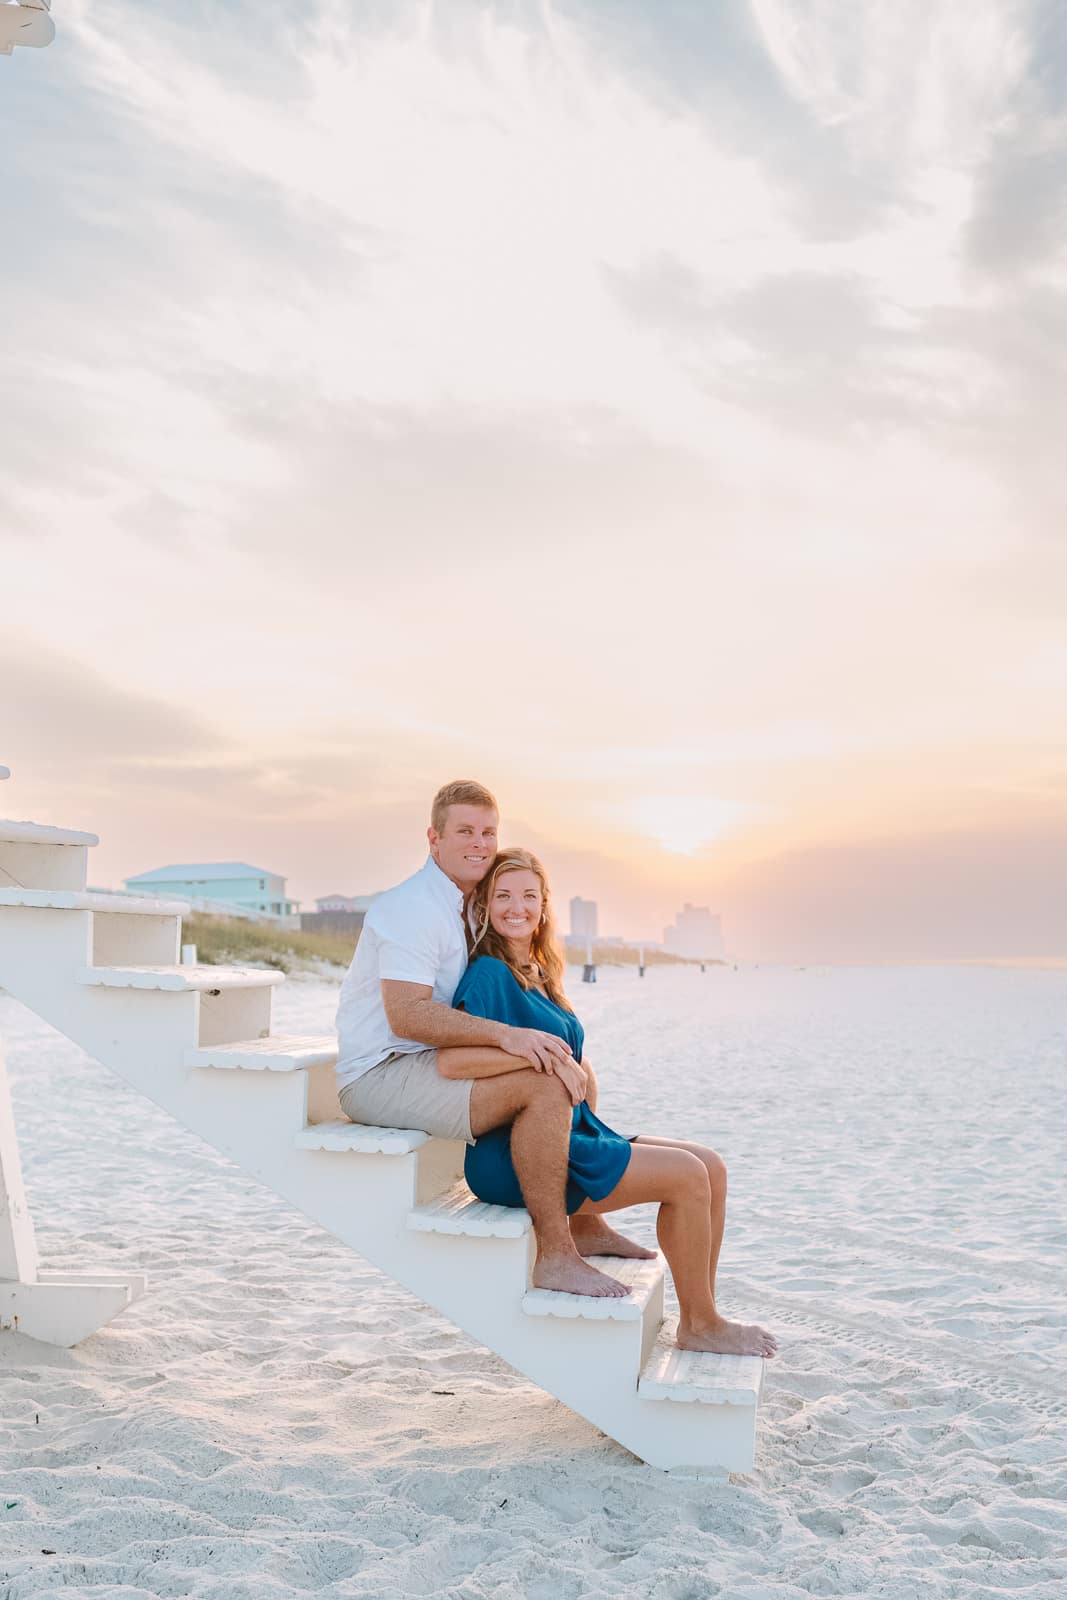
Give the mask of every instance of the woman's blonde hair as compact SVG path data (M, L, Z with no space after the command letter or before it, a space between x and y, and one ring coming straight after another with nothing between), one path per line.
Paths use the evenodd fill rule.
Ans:
M470 906L471 934L471 959L482 954L504 961L524 990L530 988L529 979L516 965L508 943L490 924L489 907L499 879L509 872L526 869L532 871L538 879L542 896L542 916L531 942L531 956L544 973L544 986L549 998L565 1010L574 1011L563 990L564 956L556 931L550 889L545 871L539 859L530 851L514 847L499 851L493 859L486 875L475 889Z

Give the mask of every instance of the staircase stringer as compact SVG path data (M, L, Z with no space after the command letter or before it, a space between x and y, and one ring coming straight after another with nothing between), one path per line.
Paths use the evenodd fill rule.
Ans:
M299 1149L293 1141L306 1123L308 1084L306 1073L245 1073L184 1066L185 1055L198 1041L200 994L83 986L72 976L86 960L92 913L0 908L0 984L42 1018L220 1152L528 1378L650 1463L666 1468L707 1466L709 1411L718 1411L713 1464L731 1456L730 1430L737 1421L736 1459L742 1465L751 1453L750 1428L734 1407L679 1406L668 1401L638 1400L637 1380L645 1350L642 1321L594 1321L526 1316L521 1305L531 1268L532 1236L487 1239L416 1232L406 1227L408 1214L420 1198L419 1151L400 1156ZM457 1142L443 1158L440 1141L430 1143L437 1181L460 1173L463 1146ZM679 1456L679 1434L692 1436L691 1454Z

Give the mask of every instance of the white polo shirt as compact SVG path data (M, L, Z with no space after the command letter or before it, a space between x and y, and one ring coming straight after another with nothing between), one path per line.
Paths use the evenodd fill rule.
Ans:
M432 986L432 999L448 1006L468 962L463 919L464 895L430 856L420 871L374 900L367 913L354 957L342 985L337 1016L339 1043L337 1078L339 1089L347 1086L393 1053L412 1053L428 1048L424 1043L398 1037L390 1027L381 995L381 980L396 980Z

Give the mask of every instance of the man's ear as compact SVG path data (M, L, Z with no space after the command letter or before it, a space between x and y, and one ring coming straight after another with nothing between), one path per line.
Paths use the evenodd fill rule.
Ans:
M438 840L438 836L437 832L431 824L427 829L427 838L431 851Z

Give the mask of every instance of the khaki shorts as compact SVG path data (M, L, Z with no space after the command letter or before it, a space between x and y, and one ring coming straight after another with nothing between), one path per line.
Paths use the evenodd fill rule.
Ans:
M442 1077L437 1070L435 1049L426 1049L410 1053L394 1053L342 1089L339 1096L342 1109L352 1122L382 1127L420 1130L437 1137L459 1139L473 1144L470 1120L470 1104L473 1080L453 1080Z

